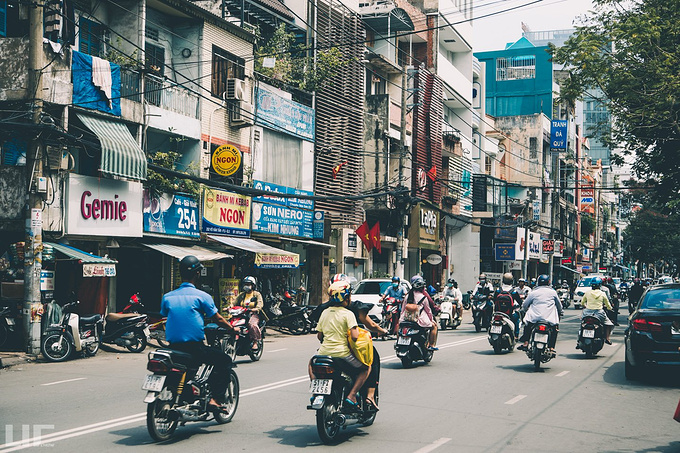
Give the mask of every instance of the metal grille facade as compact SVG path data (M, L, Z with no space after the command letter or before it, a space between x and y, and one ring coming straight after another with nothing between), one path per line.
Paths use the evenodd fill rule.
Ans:
M417 72L415 79L418 96L418 100L414 110L413 129L413 176L412 188L415 196L423 198L437 204L441 201L441 182L437 179L433 181L430 177L418 178L419 173L431 171L435 167L438 179L442 170L442 147L443 87L441 79L427 71L423 70Z

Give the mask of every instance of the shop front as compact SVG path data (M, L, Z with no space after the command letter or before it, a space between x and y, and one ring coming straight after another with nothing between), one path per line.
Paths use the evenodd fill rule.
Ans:
M409 270L412 274L421 273L428 284L434 285L442 282L442 277L446 267L440 248L440 241L439 237L440 227L439 211L422 203L414 207L411 214L411 220L409 230L409 255L418 258L419 268L410 268Z

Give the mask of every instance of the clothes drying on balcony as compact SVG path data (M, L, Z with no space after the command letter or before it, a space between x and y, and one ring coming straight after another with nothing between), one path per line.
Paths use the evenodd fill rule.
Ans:
M73 94L73 104L83 108L100 111L118 116L121 115L120 97L121 87L121 73L119 65L102 60L105 64L109 66L111 82L110 89L110 93L105 93L102 89L95 85L93 77L93 57L84 53L73 51L72 64ZM104 87L109 82L104 82Z
M111 95L112 87L112 82L111 67L109 62L98 57L92 56L92 83L103 92L107 99L109 108L112 107Z

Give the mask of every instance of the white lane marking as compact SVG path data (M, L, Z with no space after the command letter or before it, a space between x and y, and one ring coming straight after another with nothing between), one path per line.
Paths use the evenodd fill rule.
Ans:
M428 453L434 450L448 442L452 440L451 438L440 438L431 444L421 448L415 451L414 453Z
M266 351L269 353L273 353L287 350L289 348L280 348L282 349L277 349L269 351Z
M527 395L519 395L505 402L504 404L509 405L515 404L516 403L527 397Z
M71 429L51 434L0 445L0 452L4 452L15 451L36 446L35 442L44 444L79 436L125 424L144 421L147 413L143 412L138 414ZM243 397L295 384L301 383L309 379L308 374L248 389L242 391L239 396ZM486 339L488 337L484 336L445 344L439 347L444 348L452 347ZM451 440L447 438L443 438L415 453L421 453L428 452ZM396 355L381 359L382 363L396 358Z
M571 371L564 371L559 373L554 377L560 377L564 376L570 372Z
M49 386L64 383L82 380L88 379L84 377L80 377L82 378L77 378L66 380L58 381L49 383L41 384L43 386Z

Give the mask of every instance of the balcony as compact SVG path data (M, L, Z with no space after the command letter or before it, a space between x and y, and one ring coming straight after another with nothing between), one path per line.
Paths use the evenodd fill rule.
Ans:
M439 66L438 75L444 82L444 101L446 105L452 108L469 108L472 104L472 81L470 80L442 54L439 52L438 59Z
M144 77L145 90L144 88L144 97L147 102L162 109L167 110L195 119L199 118L199 97L174 83L153 75L147 73Z

